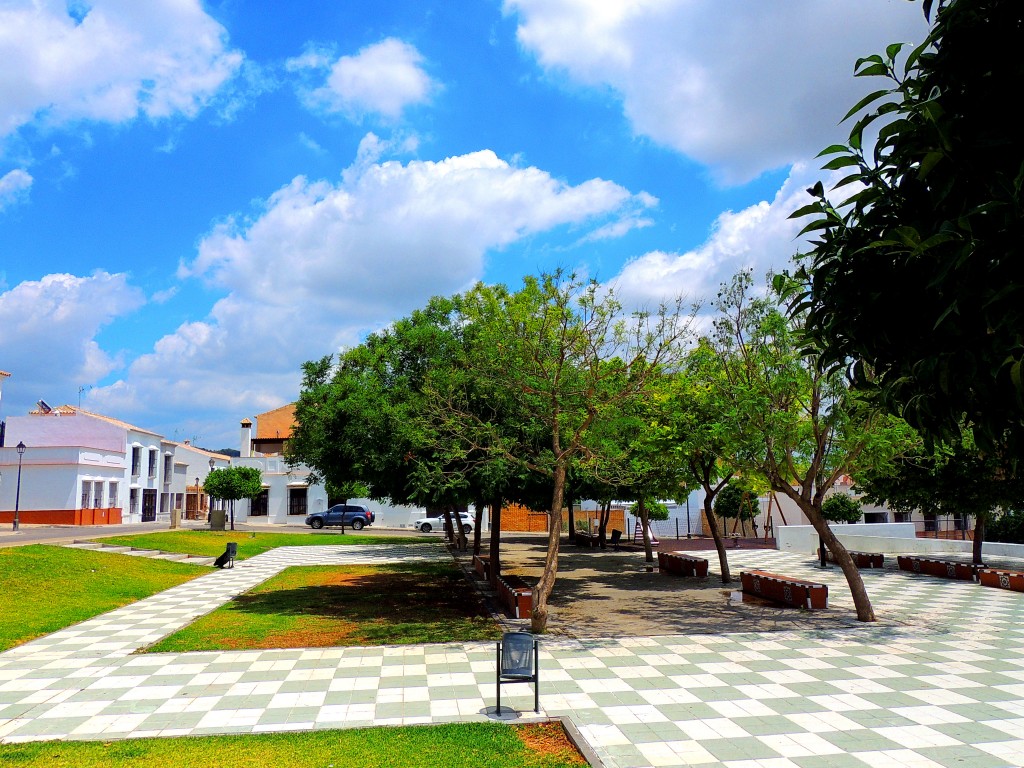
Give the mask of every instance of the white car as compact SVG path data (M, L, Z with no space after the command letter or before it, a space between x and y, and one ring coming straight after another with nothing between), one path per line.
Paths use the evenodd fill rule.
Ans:
M413 523L414 527L423 532L427 533L433 530L444 530L446 523L446 518L443 512L437 514L418 519ZM460 512L458 515L463 533L469 534L473 529L474 518L468 512Z

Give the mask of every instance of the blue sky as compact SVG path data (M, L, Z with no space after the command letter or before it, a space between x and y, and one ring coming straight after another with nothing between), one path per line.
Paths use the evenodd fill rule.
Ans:
M238 421L295 399L302 363L351 345L438 294L455 294L479 280L517 285L522 276L564 265L614 285L628 305L644 306L678 294L704 300L737 269L782 267L799 247L788 213L804 203L803 190L819 176L816 153L845 134L838 120L874 84L851 77L854 61L897 41L919 42L927 32L920 5L902 0L738 2L715 0L415 0L324 2L253 0L0 0L0 347L0 370L7 371L0 416L24 414L38 399L81 406L209 447L235 447Z

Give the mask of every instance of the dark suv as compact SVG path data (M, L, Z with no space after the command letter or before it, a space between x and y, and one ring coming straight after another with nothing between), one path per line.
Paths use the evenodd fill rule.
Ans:
M320 529L326 526L348 526L355 530L360 530L365 526L371 525L375 519L375 513L363 505L339 504L333 506L324 512L313 513L306 517L305 523L315 529Z

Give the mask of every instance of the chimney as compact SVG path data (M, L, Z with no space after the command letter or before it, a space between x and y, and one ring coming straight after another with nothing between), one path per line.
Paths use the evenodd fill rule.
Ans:
M241 430L240 453L241 457L251 457L252 453L252 438L251 434L252 428L252 421L246 418L241 421Z

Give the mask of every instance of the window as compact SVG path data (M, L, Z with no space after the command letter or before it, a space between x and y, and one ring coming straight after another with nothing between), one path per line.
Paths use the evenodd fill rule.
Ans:
M307 488L289 488L289 515L301 515L305 516L307 513Z
M104 483L101 481L97 481L93 483L93 495L92 508L99 509L103 507L103 497Z
M118 507L118 483L115 481L110 481L108 485L108 500L107 507Z
M936 513L924 513L924 531L937 531L938 529Z
M141 447L133 447L132 452L132 476L138 476L141 471Z
M163 481L165 485L171 482L173 475L173 455L165 455L164 458Z
M150 450L149 453L148 470L148 474L150 478L156 477L157 469L157 450Z
M85 509L89 508L89 503L91 499L92 487L92 483L89 481L82 481L81 505L80 508Z
M135 514L138 510L138 489L134 488L130 489L129 510L129 514Z
M864 523L887 523L888 521L886 512L864 512Z
M895 512L894 514L895 522L900 523L912 522L912 512Z

